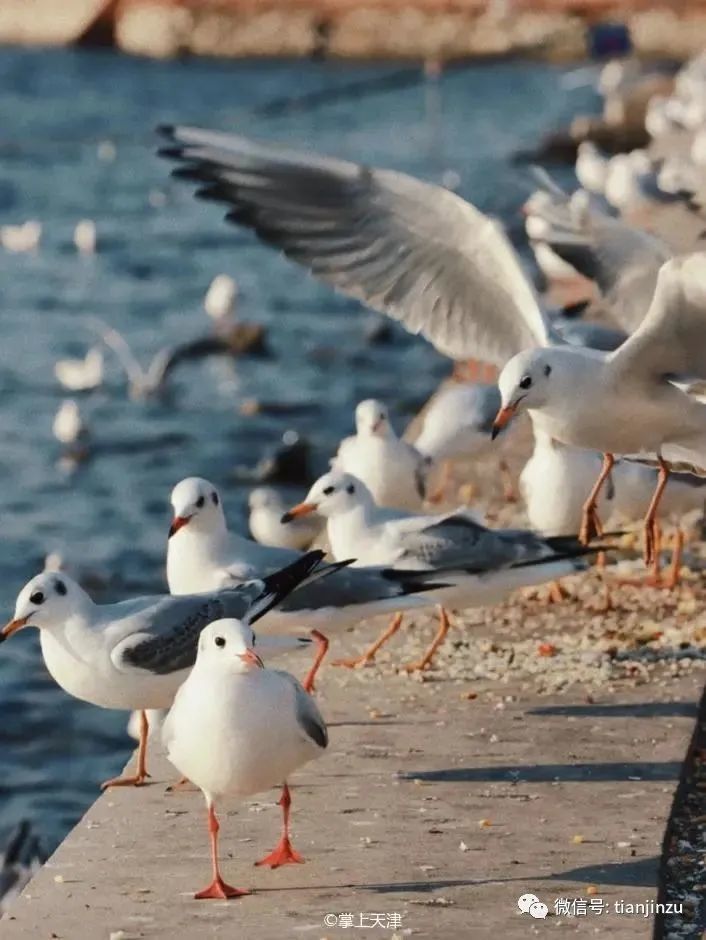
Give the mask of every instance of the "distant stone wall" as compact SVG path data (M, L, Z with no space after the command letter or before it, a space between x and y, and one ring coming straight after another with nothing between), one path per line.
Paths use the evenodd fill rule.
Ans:
M164 58L184 54L232 57L259 56L308 56L317 52L341 58L449 58L517 53L534 54L554 60L577 60L586 54L586 24L613 15L629 24L637 51L646 55L688 57L706 44L706 0L667 3L663 8L645 0L618 5L610 0L381 0L0 0L0 44L52 45L86 41L113 41L127 53Z

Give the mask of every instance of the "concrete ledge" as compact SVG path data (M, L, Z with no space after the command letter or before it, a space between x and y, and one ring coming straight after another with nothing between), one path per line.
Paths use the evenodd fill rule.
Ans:
M622 689L588 701L582 692L551 698L522 694L508 684L500 694L479 683L475 701L453 681L416 681L386 676L381 682L371 670L351 674L328 668L323 678L319 704L332 726L330 753L293 778L293 841L308 863L274 871L254 869L252 863L272 848L279 834L278 793L263 794L263 802L221 808L223 869L231 883L256 889L253 896L234 902L195 902L191 894L209 879L209 860L201 794L164 792L174 775L165 760L152 761L153 784L139 791L117 789L101 797L20 897L2 928L3 938L185 938L233 935L268 940L296 937L331 938L347 935L324 922L325 914L400 914L401 929L367 929L366 937L462 938L525 937L539 928L515 907L519 894L533 892L550 906L559 897L598 897L606 902L654 900L660 845L688 740L701 684L698 675ZM560 919L562 935L585 932L618 940L648 936L649 919L605 913ZM348 653L373 635L370 625L345 639Z

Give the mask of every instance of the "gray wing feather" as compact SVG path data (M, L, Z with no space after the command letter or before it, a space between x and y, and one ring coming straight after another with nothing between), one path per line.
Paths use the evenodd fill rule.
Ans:
M516 546L467 517L452 515L423 529L402 534L401 539L402 552L396 563L400 567L406 563L422 562L430 567L448 569L456 566L460 569L479 573L512 564L517 558Z
M254 581L216 594L191 595L163 598L142 614L134 632L115 648L112 657L118 668L139 668L161 676L194 666L200 633L205 626L216 620L227 617L243 619L263 587L261 582Z
M454 358L475 357L503 365L516 351L547 343L551 330L541 312L532 289L505 234L497 224L454 193L399 172L369 169L355 164L259 144L241 137L186 127L161 129L174 145L162 153L185 164L174 174L201 183L200 196L231 205L227 220L254 230L263 241L282 250L286 256L309 269L316 277L377 310L401 321L410 332L423 334L439 351Z
M295 689L295 706L297 722L305 734L321 749L325 749L328 745L328 733L326 724L314 700L294 677L287 673L281 673L288 677Z

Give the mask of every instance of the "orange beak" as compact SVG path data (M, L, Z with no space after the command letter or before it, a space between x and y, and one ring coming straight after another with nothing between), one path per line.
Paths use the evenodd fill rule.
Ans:
M309 514L316 511L318 507L317 504L308 502L303 502L296 505L282 515L280 522L285 524L296 518Z
M491 434L491 439L494 440L500 432L513 418L517 410L517 403L500 408L493 422Z
M253 649L249 648L238 656L245 663L256 666L260 668L264 668L264 664L258 654Z
M15 632L27 625L29 618L28 616L22 618L14 619L9 622L0 631L0 642L2 642L10 637Z
M191 516L176 516L173 520L169 530L168 537L170 538L174 535L189 522Z

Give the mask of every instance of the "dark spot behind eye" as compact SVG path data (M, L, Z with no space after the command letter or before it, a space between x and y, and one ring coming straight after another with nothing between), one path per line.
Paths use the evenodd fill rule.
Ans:
M55 586L56 592L60 595L65 596L67 593L67 588L64 582L60 580L55 581Z
M547 364L544 368L544 373L545 377L550 375L552 370L551 366Z
M31 603L40 605L44 602L45 598L43 592L37 591L32 594L29 599Z
M335 492L335 487L333 486L328 486L323 490L323 494L327 496L330 495Z
M213 492L212 495L212 501L214 505L218 505L219 503L219 498L217 493Z
M217 636L214 641L216 646L221 648L226 646L226 642L225 637Z
M201 508L203 507L205 502L205 497L201 496L197 499L195 504L197 508Z
M528 374L521 379L519 383L519 387L523 389L527 389L531 387L532 383L532 378Z
M353 484L349 484L346 488L346 492L349 494L353 494L355 491L355 487Z

